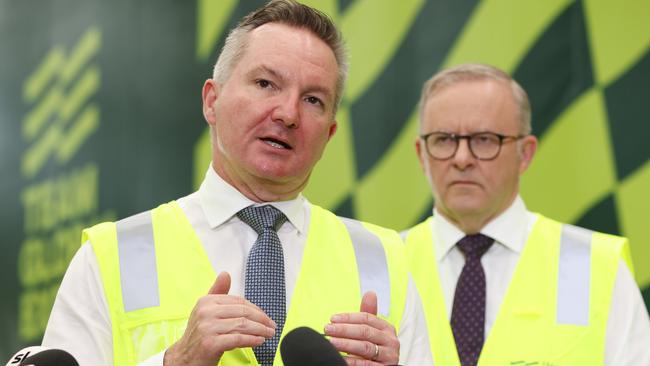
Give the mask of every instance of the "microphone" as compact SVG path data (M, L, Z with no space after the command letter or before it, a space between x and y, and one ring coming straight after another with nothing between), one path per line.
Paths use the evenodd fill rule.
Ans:
M6 364L5 366L16 366L20 365L23 360L33 354L46 350L47 348L39 346L31 346L20 350L14 354Z
M322 335L310 328L306 327L299 327L287 333L280 345L280 351L282 360L285 366L302 366L306 365L315 366L348 366L345 360L328 340Z
M17 352L8 362L5 366L79 366L79 365L75 358L68 352L58 349L51 349L39 346L31 346L23 349Z

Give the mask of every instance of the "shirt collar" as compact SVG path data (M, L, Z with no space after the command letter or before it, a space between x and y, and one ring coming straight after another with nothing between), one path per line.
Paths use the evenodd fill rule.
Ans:
M303 210L305 199L301 194L294 199L286 201L256 203L245 196L234 187L221 178L210 165L207 171L204 179L198 191L201 206L211 228L215 228L227 222L241 210L246 207L253 205L257 206L272 205L284 213L290 223L297 229L299 233L304 230L305 216L305 211Z
M518 194L511 206L481 229L480 233L495 239L495 243L498 243L515 252L520 253L525 243L529 227L529 216L532 215L527 209L521 197ZM439 262L445 255L446 256L458 241L467 235L434 208L434 212L432 224L433 228L436 258Z

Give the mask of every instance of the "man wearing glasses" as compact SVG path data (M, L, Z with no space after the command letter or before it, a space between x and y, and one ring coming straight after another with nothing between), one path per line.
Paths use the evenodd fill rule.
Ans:
M519 84L502 71L487 65L467 64L440 72L424 84L420 104L420 135L415 144L419 160L430 184L435 203L432 217L405 233L410 268L424 304L435 365L650 365L650 323L644 303L631 273L627 239L595 232L554 221L541 215L529 212L519 194L519 176L530 166L538 141L531 133L531 112L527 95Z

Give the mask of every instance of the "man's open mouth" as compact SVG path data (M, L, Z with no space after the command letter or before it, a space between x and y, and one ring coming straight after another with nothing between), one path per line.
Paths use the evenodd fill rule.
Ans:
M261 138L261 140L265 142L267 144L273 147L281 149L287 149L291 150L292 148L291 146L284 142L273 138L267 138Z

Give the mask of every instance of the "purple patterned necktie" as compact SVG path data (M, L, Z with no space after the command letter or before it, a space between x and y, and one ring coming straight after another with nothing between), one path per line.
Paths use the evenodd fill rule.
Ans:
M238 211L237 216L257 232L258 237L248 255L245 279L245 298L262 309L270 318L274 320L277 326L274 337L268 339L261 345L253 349L259 364L263 366L272 366L286 317L286 297L283 250L277 231L288 218L274 206L266 205L259 207L250 206Z
M466 261L459 278L456 286L451 319L451 325L457 348L460 361L462 366L476 366L484 341L486 286L485 274L480 260L482 256L489 248L494 240L482 234L467 235L456 244L465 256Z

